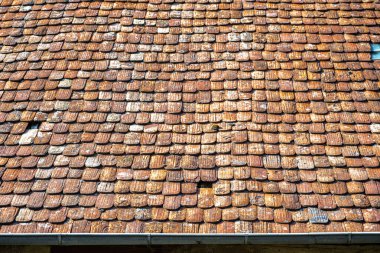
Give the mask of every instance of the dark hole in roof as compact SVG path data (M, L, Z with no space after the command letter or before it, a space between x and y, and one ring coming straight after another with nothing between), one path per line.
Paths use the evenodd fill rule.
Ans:
M29 122L27 128L27 130L36 129L38 129L41 123L42 122L38 122L32 121L34 122Z
M198 183L198 188L212 188L212 184L213 184L212 182L200 181Z

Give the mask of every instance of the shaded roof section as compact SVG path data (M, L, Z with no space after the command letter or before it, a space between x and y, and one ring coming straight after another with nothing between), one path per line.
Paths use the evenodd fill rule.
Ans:
M347 245L353 246L360 243L362 251L365 244L380 244L380 232L325 232L323 233L228 233L210 234L161 233L59 233L0 233L0 245L49 245L70 246L93 245L103 246L108 245L144 245L149 247L156 245L193 245L250 245L251 248L255 245L298 245L298 247L308 245L326 245L330 244Z
M380 145L379 61L371 61L371 43L380 43L380 6L373 1L312 1L194 1L85 1L65 3L57 1L13 1L3 0L0 5L0 195L0 232L37 233L47 232L62 233L90 232L137 233L218 233L341 232L380 231Z

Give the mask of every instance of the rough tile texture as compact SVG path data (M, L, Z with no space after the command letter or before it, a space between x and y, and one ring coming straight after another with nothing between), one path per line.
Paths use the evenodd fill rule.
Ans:
M380 231L380 117L379 74L380 62L371 61L370 43L380 43L380 5L374 0L268 0L141 0L117 1L2 0L0 10L0 232L112 232L215 233L254 232L258 233L287 232Z

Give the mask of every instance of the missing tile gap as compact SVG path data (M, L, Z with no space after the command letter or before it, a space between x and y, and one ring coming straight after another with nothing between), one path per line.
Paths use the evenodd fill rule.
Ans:
M38 129L41 123L42 122L38 122L32 121L34 122L29 122L27 128L27 130Z
M198 188L212 188L213 183L211 182L202 181L198 182Z

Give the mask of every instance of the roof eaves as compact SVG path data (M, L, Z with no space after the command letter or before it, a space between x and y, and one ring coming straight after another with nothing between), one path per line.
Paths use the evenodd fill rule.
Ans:
M335 244L347 245L352 244L380 244L380 232L360 233L351 233L345 232L343 233L299 233L269 234L256 234L252 233L242 234L149 234L145 233L123 234L82 233L74 234L43 234L39 233L27 234L0 234L0 245L59 245L63 246L78 245L194 245L207 244L220 245L224 244L235 245L276 244L281 244L285 245L289 244L310 245Z

